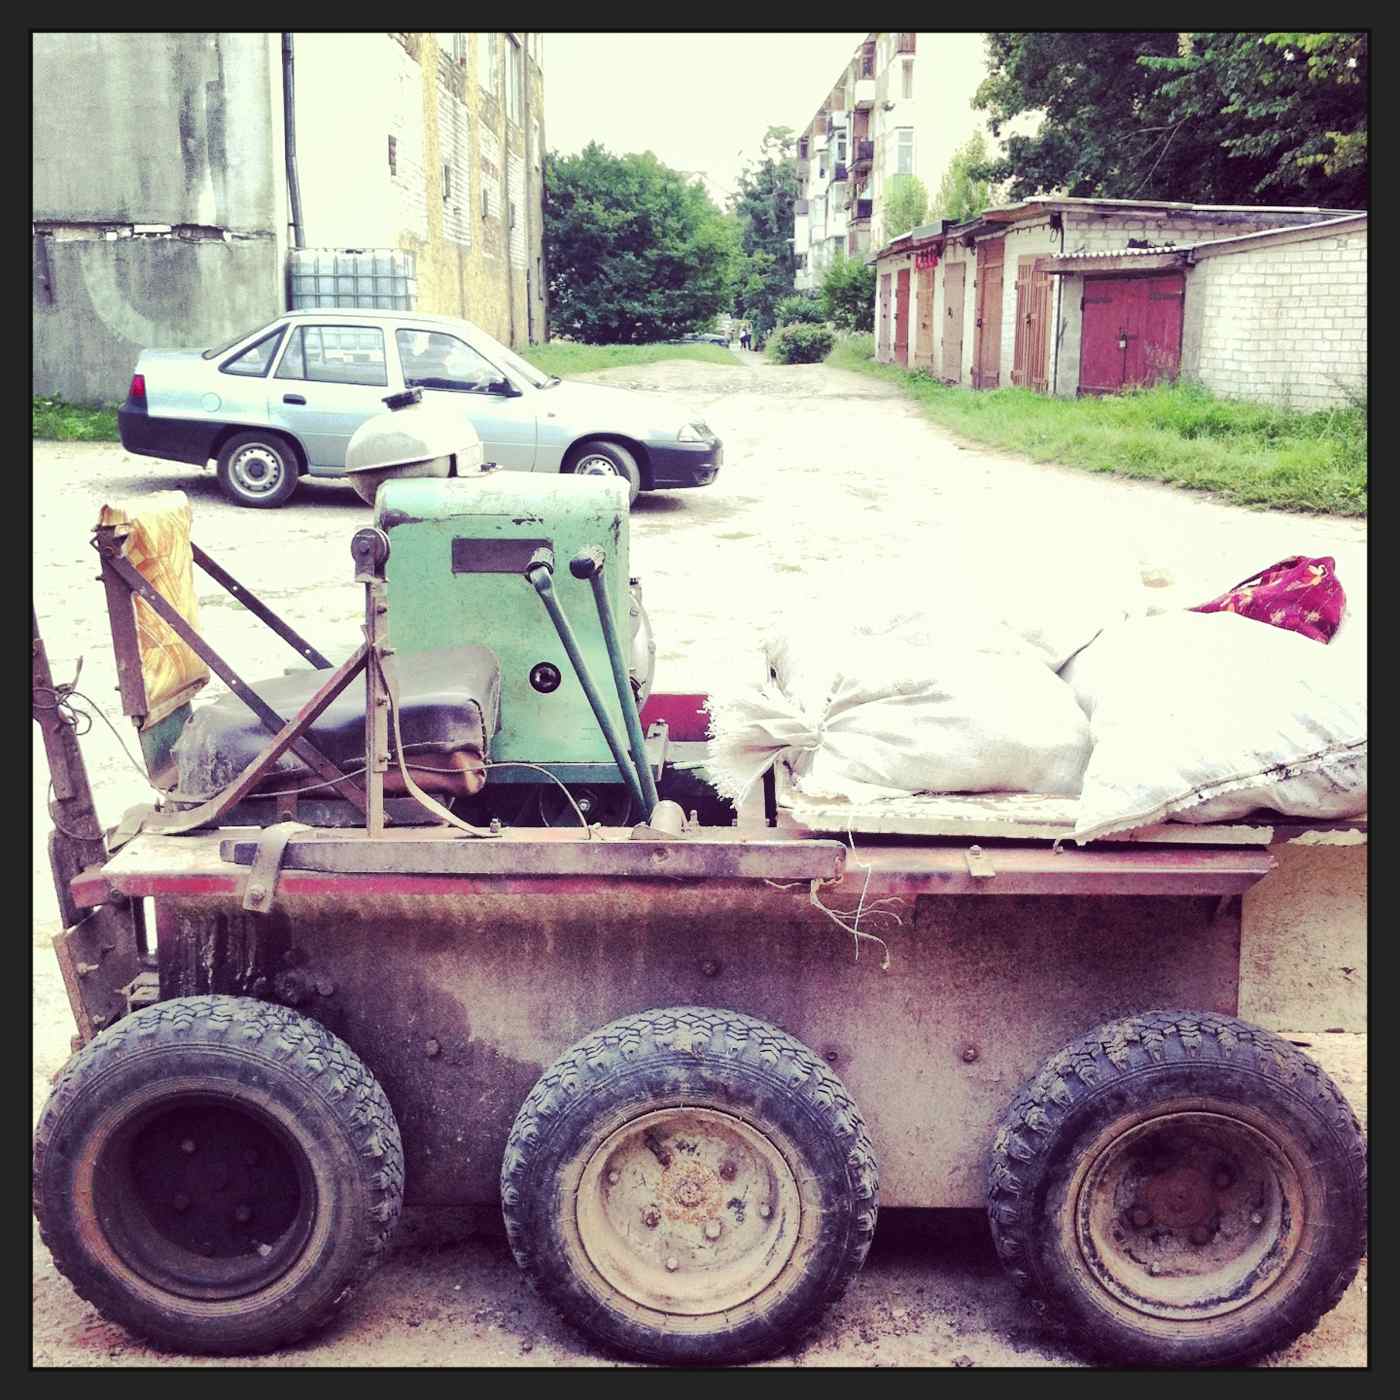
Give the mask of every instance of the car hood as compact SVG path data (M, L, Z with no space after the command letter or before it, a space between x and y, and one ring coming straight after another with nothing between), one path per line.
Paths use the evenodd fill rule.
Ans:
M678 410L649 392L566 380L539 391L540 411L577 423L582 431L619 431L638 438L659 437L673 438L686 421L704 421L699 411Z

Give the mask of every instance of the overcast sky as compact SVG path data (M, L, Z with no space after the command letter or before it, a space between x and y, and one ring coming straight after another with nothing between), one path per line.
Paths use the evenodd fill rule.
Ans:
M801 131L819 107L866 33L771 34L661 33L597 34L546 34L544 41L545 145L567 155L595 140L616 154L649 150L672 168L703 173L713 196L729 194L746 159L755 158L768 125L785 125ZM933 140L947 152L929 168L942 169L951 154L983 120L969 108L972 94L986 72L980 33L921 35L917 63L936 63L943 77L933 122L925 114L921 141Z

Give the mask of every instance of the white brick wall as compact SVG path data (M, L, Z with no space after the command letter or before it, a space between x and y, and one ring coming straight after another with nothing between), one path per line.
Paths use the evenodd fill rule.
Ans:
M1199 348L1183 360L1183 371L1219 394L1311 410L1347 401L1349 394L1364 391L1367 371L1367 232L1363 230L1203 258L1189 273L1187 294L1200 327Z
M514 207L514 226L509 229L508 247L511 267L523 268L526 263L525 230L525 179L524 162L521 156L511 153L507 159L507 186L511 203ZM512 212L507 209L507 220Z
M472 168L470 159L469 120L467 107L450 91L439 84L437 93L438 121L441 162L451 170L451 196L443 201L443 218L444 236L448 241L465 246L472 244L471 231L474 221ZM441 196L442 174L440 170L435 187Z

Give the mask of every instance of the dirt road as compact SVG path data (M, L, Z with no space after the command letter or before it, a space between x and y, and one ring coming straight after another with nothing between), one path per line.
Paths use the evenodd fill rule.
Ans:
M731 667L757 665L753 621L775 595L775 580L842 576L882 557L936 561L938 544L968 524L1002 515L1053 530L1065 525L1125 544L1158 587L1152 601L1168 606L1203 601L1263 565L1292 553L1334 554L1345 583L1361 578L1367 537L1364 522L1249 512L1168 488L1036 465L957 443L929 424L888 385L822 366L774 367L750 355L736 368L676 361L589 377L666 395L681 416L697 408L725 441L725 466L713 487L641 498L632 520L632 572L641 576L658 644L657 686L704 689ZM81 689L105 709L135 750L119 711L103 601L87 536L100 504L174 487L191 495L200 543L329 655L344 654L359 638L348 541L368 512L345 485L313 482L277 513L250 512L225 503L208 473L127 455L114 445L34 444L35 602L56 676L66 681L82 656ZM490 1212L409 1213L390 1261L332 1330L300 1348L238 1365L607 1365L525 1289ZM865 1272L809 1345L776 1365L1080 1365L1076 1354L1042 1330L1002 1275L980 1216L889 1212ZM159 1356L100 1318L59 1277L35 1233L34 1248L34 1361L43 1366L231 1364ZM47 868L44 761L34 730L34 1115L67 1051L71 1028L65 995L49 946L57 913ZM244 676L276 675L294 660L282 644L213 585L200 588L204 626ZM1336 1312L1268 1365L1351 1366L1366 1362L1365 1269ZM146 787L100 719L83 742L100 810L107 823L145 796ZM1365 1119L1364 1036L1292 1032L1334 1074Z

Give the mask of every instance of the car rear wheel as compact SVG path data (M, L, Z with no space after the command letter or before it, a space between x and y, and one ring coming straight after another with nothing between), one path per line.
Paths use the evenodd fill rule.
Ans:
M286 439L275 433L251 431L236 434L225 443L219 455L217 474L220 487L229 498L239 505L257 508L279 507L291 497L298 483L298 464L295 453Z
M568 470L577 475L590 476L612 476L627 482L629 494L629 505L634 504L641 490L641 474L635 458L629 450L614 442L596 440L582 444L574 453Z

